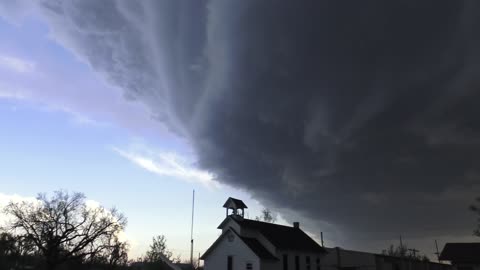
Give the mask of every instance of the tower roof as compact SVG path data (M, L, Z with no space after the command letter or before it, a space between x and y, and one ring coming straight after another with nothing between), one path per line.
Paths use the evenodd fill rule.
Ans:
M231 197L230 196L224 204L223 207L226 208L241 209L248 208L242 200L236 199Z

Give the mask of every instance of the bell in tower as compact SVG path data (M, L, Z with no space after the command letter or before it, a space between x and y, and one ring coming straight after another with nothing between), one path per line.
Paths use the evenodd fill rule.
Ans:
M244 203L242 200L236 199L231 197L230 196L224 204L223 207L226 208L226 216L242 217L243 219L244 215L244 209L248 208ZM240 212L239 210L241 210L241 214Z

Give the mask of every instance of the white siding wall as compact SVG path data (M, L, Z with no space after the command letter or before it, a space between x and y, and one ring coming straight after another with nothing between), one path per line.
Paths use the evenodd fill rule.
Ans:
M233 256L233 270L245 270L247 262L251 262L253 265L253 270L260 270L260 261L258 258L236 234L232 242L228 241L227 237L224 237L211 252L204 261L205 270L227 270L227 261L228 256Z

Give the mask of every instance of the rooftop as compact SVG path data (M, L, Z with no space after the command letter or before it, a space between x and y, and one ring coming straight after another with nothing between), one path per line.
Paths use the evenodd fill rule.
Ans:
M457 262L464 263L480 263L480 243L447 243L442 251L440 256L440 260L444 260L453 262L453 263Z
M259 258L264 259L275 260L279 260L275 256L268 251L259 241L253 238L241 237L241 238L244 242Z
M291 250L305 251L318 252L326 252L324 248L322 247L302 230L298 228L259 221L247 219L238 219L234 218L234 220L244 228L258 231L266 238L275 246L280 249Z

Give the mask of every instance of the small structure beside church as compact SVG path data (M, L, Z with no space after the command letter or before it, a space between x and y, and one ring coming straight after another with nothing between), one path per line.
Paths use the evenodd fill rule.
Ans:
M286 226L258 221L247 219L244 218L244 210L248 207L240 200L232 198L228 198L224 205L226 209L226 219L217 227L223 231L219 237L203 255L201 258L204 262L204 270L270 270L289 269L293 270L297 269L320 270L320 258L327 251L303 231L297 221L291 226Z
M443 249L440 256L440 260L445 261L450 261L453 266L458 270L480 270L480 243L447 243Z

